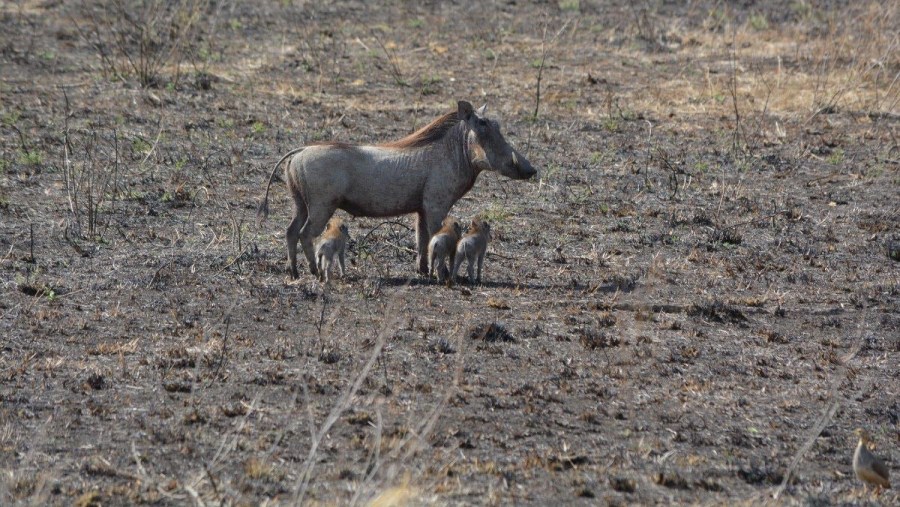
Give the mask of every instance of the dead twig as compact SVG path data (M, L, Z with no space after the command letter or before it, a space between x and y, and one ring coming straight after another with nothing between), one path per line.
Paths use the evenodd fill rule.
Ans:
M378 36L374 28L370 33L384 53L391 69L392 76L396 84L404 87L408 85L404 78L403 74L399 67L395 54L391 53Z
M310 428L312 440L308 454L294 490L293 504L302 504L305 497L316 461L316 455L322 441L343 413L348 409L353 398L364 382L386 343L389 335L393 333L399 318L399 303L405 291L401 291L386 312L386 316L368 360L357 374L354 381L335 403L322 425L315 431L311 411L310 415Z
M547 42L546 44L547 24L544 25L541 43L541 58L538 68L538 72L536 84L535 102L535 106L532 118L533 121L537 121L539 113L542 77L547 54ZM565 22L551 39L549 43L553 44L565 30L571 21L572 18L568 18Z
M838 389L846 378L850 370L848 364L862 347L863 331L863 324L866 320L866 312L862 311L858 326L859 332L853 345L850 350L840 361L837 369L832 377L831 385L826 399L832 400L825 408L810 432L806 441L793 457L785 473L781 483L772 495L776 501L783 492L802 460L804 455L810 450L821 433L830 423L835 414L840 407L842 400L836 398ZM867 385L863 392L869 392Z

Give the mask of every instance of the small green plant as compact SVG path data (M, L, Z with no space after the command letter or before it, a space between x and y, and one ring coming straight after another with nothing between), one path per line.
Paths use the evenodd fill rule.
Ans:
M251 127L251 131L255 134L261 134L266 131L266 127L261 121L257 121L253 123Z
M752 28L757 31L761 31L765 30L769 28L769 24L765 15L760 14L752 14L749 19L749 22Z
M864 171L863 176L870 179L874 179L879 177L883 175L885 171L885 165L882 163L877 163ZM0 167L0 173L2 173L2 167Z
M240 20L236 19L231 19L229 22L229 26L232 30L237 31L243 28L243 25Z
M40 280L42 274L40 268L28 272L28 274L16 273L15 280L18 290L25 294L36 297L45 297L51 302L57 299L57 295L54 289Z
M0 159L0 174L5 174L7 170L9 165L9 161L7 159L1 158Z
M20 113L13 111L5 113L2 119L2 123L8 125L12 126L16 124L20 117Z
M491 223L498 223L506 221L512 214L503 206L496 204L492 204L479 214L483 219Z
M709 165L707 162L703 161L699 161L695 163L694 168L697 171L704 174L708 172L709 170Z
M539 69L537 68L542 68L544 64L543 60L539 58L540 59L536 59L532 60L530 64L532 68Z
M608 118L603 121L603 128L609 132L613 133L618 132L619 128L618 122L613 118Z
M142 191L131 189L120 196L124 200L145 200L147 197L147 191Z
M185 52L204 31L202 22L209 3L202 0L144 0L136 2L118 0L106 3L106 8L89 17L89 23L86 27L74 22L75 28L83 40L93 48L99 58L105 76L112 81L136 77L143 88L160 86L160 73L171 64L179 64Z
M20 164L32 166L36 166L41 164L43 160L43 156L41 152L34 150L28 151L24 151L20 150L18 160Z
M541 177L541 181L549 183L551 181L553 181L560 172L562 168L558 164L549 163L546 167L544 171L542 171Z
M791 9L797 16L801 18L805 18L809 16L812 12L812 8L809 3L805 0L799 0L791 3Z
M423 27L424 25L424 21L419 18L415 18L417 19L413 19L409 20L408 25L411 28L417 29Z
M590 164L596 166L602 165L613 153L612 150L609 150L605 152L601 152L597 151L591 153Z
M583 206L589 203L590 199L594 193L592 188L588 187L581 187L583 188L574 189L571 191L569 199L570 203L574 205Z
M716 31L722 28L727 22L728 18L723 9L711 9L707 18L704 23L705 28L712 31Z
M421 95L433 95L439 92L438 86L442 81L442 79L434 75L422 79L421 84Z
M834 165L838 165L842 163L844 159L844 153L843 149L837 148L831 153L827 159L830 164Z
M213 52L208 45L205 45L200 47L197 51L197 55L200 60L208 64L208 62L219 62L223 60L223 54L220 52Z
M579 12L580 10L580 0L559 0L558 4L560 9L564 11L568 11Z
M149 153L153 146L147 141L142 138L136 138L132 140L132 151L137 154L144 154Z

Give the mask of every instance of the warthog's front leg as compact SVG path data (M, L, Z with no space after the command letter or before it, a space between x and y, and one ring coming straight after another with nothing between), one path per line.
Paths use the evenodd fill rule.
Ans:
M313 241L315 237L319 236L324 230L335 209L330 207L311 207L308 213L308 218L305 224L301 229L299 233L299 239L308 263L311 274L316 275L320 275L315 254ZM296 260L292 258L292 269L296 270Z
M307 237L301 233L300 238L300 242L310 270L310 273L316 276L320 275L320 271L317 266L317 262L314 251L313 238L307 235ZM296 273L296 253L292 262L292 270ZM295 277L296 279L299 275L297 273Z

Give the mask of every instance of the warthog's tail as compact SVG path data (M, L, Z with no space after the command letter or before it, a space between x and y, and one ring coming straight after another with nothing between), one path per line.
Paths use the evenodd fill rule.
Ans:
M264 196L258 207L257 212L258 221L261 222L267 218L269 213L268 200L269 191L276 172L278 168L285 160L306 149L306 145L302 147L297 148L290 151L281 158L274 166L269 177Z

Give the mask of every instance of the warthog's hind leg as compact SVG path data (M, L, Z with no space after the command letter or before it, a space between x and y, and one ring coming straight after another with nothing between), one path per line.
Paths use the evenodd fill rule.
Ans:
M318 272L317 278L321 281L323 278L322 273L323 275L324 269L325 257L322 253L317 253L316 260L316 265Z
M429 247L427 251L428 253L428 273L427 275L430 280L434 275L434 270L436 263L436 258L435 253L432 248Z
M456 279L457 275L459 269L465 256L458 253L455 257L452 265L452 269L448 276L450 277L451 281Z
M295 216L287 229L286 238L291 276L293 279L297 279L299 275L297 268L297 244L300 231L305 221L305 217L301 220L300 216Z
M331 269L331 265L333 260L330 256L326 255L322 257L322 263L319 268L319 272L320 280L324 282L324 283L328 283L330 279L329 273Z
M474 270L475 272L475 260L471 256L467 255L467 272L470 285L475 283Z
M290 270L292 279L297 279L299 276L296 259L297 255L297 243L299 239L300 232L308 217L306 205L300 196L295 194L293 205L293 218L286 231L286 240L288 251Z
M480 285L482 278L482 269L486 253L479 256L478 255L477 264L477 281Z

